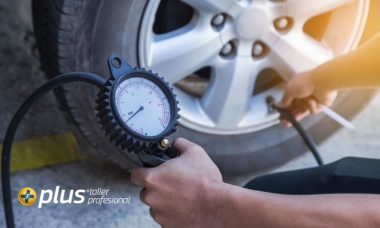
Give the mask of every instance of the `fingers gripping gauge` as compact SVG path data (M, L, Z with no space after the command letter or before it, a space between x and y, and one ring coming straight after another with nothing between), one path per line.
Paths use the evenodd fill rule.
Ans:
M114 54L109 59L108 63L111 75L98 94L97 104L96 109L99 122L109 138L112 141L123 150L136 153L144 166L156 166L167 160L178 156L177 152L169 146L169 142L165 137L175 132L179 117L176 96L173 91L165 81L156 74L144 69L133 68L121 57Z

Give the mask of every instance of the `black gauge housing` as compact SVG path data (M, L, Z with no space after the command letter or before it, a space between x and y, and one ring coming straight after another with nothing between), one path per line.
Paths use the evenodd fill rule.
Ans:
M145 69L133 68L121 57L114 54L109 58L108 63L110 70L111 76L104 85L99 93L96 102L97 117L99 118L99 122L109 138L112 141L123 150L125 149L129 152L133 151L136 153L143 151L153 154L158 153L159 150L157 145L162 139L176 131L176 127L178 124L179 113L178 102L172 88L169 85L163 78ZM134 77L140 77L149 80L162 90L168 100L170 107L170 118L167 127L158 136L147 136L140 134L129 128L120 115L116 105L116 90L121 83Z

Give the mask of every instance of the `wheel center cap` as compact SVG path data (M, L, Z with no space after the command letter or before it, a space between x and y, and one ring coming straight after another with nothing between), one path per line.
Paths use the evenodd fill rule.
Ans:
M256 8L250 8L245 10L238 16L238 17L236 21L235 28L237 34L241 39L250 40L255 40L259 38L268 28L268 22L269 20L267 15L264 10L263 10Z

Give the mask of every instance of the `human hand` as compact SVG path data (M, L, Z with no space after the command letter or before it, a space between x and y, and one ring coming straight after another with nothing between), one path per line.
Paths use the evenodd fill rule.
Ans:
M337 95L337 91L330 91L326 90L315 84L312 78L313 76L313 71L307 71L301 73L297 75L289 81L285 87L284 95L281 101L278 105L280 108L284 108L289 110L290 112L296 119L298 121L310 114L316 114L322 111L321 110L318 104L323 104L329 106L333 103ZM280 115L280 120L285 126L290 127L291 123L282 117Z
M210 190L223 183L220 171L201 147L185 139L179 138L173 142L173 147L177 149L180 154L178 158L172 159L157 167L153 168L135 168L132 172L131 177L131 181L136 184L144 187L140 193L140 198L142 202L150 206L150 213L153 219L159 224L164 227L209 227L213 222L214 217L210 215L207 211L217 210L210 201L213 196L214 191Z

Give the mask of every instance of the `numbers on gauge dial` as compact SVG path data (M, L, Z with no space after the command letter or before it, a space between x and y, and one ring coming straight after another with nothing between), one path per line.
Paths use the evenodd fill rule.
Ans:
M152 81L148 79L140 77L132 77L120 83L116 90L115 96L117 109L118 112L125 125L137 133L144 136L156 136L160 134L168 127L171 115L170 110L170 104L163 90Z

